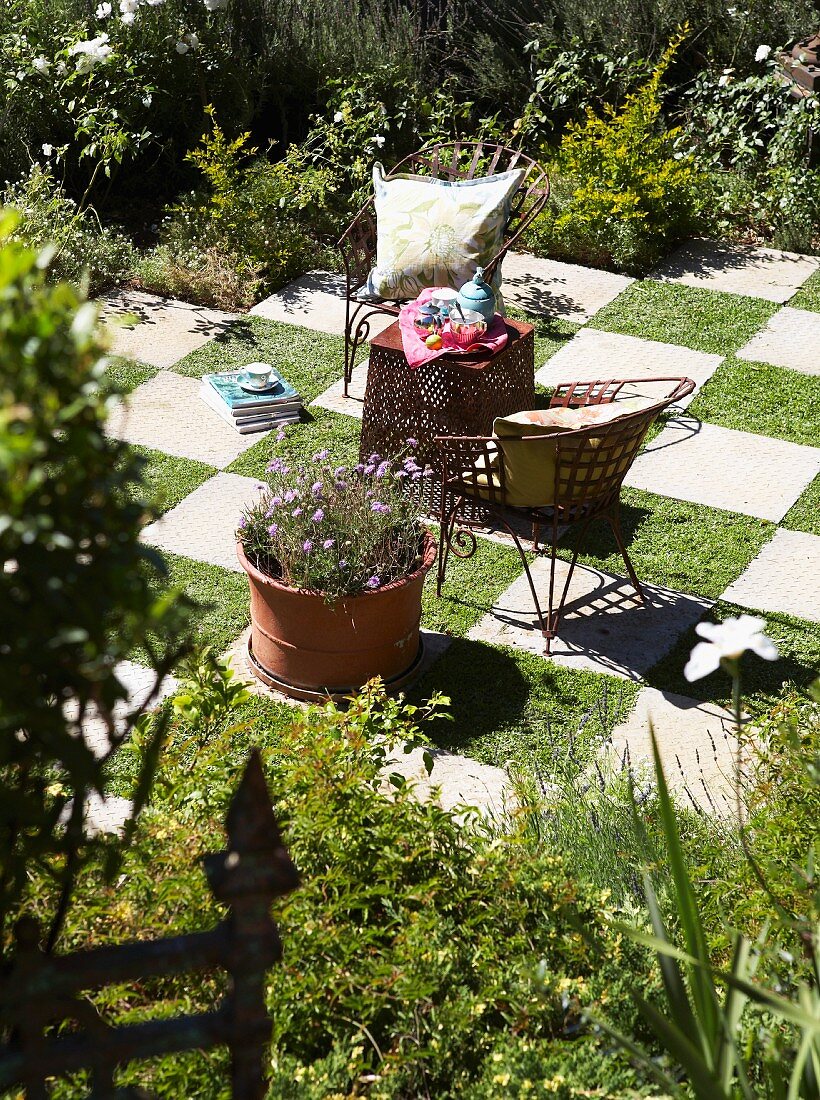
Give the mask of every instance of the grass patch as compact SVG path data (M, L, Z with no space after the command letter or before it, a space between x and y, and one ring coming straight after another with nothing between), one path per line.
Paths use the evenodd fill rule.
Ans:
M451 555L448 561L447 573L440 598L436 596L436 565L428 574L423 595L422 626L426 629L462 637L491 609L496 600L522 572L521 559L514 548L479 538L477 552L472 558L463 560Z
M312 456L325 448L339 464L352 465L358 463L361 423L358 419L342 413L336 413L317 406L302 414L306 419L286 427L286 439L281 443L277 443L275 433L265 437L247 451L237 457L228 468L229 472L265 479L265 466L275 454L283 455L292 463L310 463Z
M639 578L651 583L709 598L717 598L743 571L774 533L775 525L762 520L653 494L642 490L623 488L621 495L621 519L627 549ZM617 575L625 575L625 567L609 525L597 520L588 531L584 552L578 557L581 562ZM573 532L569 531L563 542L562 557L570 557L569 547L573 546Z
M197 461L170 455L141 446L130 446L130 451L144 459L141 482L130 483L129 494L131 499L144 502L154 514L160 514L170 510L217 472L216 468Z
M136 361L117 356L111 356L105 372L105 377L108 384L113 391L127 394L154 376L159 371L156 367Z
M730 354L745 344L766 322L779 306L760 299L647 279L630 285L612 302L597 313L590 323L590 327L626 334L722 355Z
M200 378L203 374L237 368L254 361L270 362L301 394L307 404L343 375L344 361L344 342L342 338L299 327L249 316L233 323L227 331L191 353L174 365L174 372Z
M198 607L193 617L196 646L213 646L219 654L229 646L249 622L249 597L247 580L245 574L163 551L161 555L166 565L168 575L153 582L157 594L172 588L183 591ZM130 658L139 663L146 663L145 654L138 649Z
M787 303L790 307L820 312L820 271L816 271Z
M775 437L801 444L820 446L820 377L812 377L778 366L729 358L722 364L700 392L690 407L691 415L722 427Z
M444 720L427 730L437 745L500 767L510 762L529 770L534 767L548 776L588 760L599 744L633 708L639 685L601 674L558 667L537 654L457 638L417 685L412 695L419 700L440 689L451 698L452 722Z
M774 662L765 661L748 653L743 660L743 688L745 705L753 716L769 710L781 696L784 688L792 684L802 691L816 678L820 669L820 625L777 613L754 611L721 601L703 618L709 621L723 621L726 617L744 614L759 614L766 622L765 632L775 643L781 656ZM646 679L654 687L726 706L730 706L731 682L728 676L720 670L691 684L683 677L683 669L693 646L699 641L693 627L680 637L670 652L647 673Z
M792 530L810 533L820 536L820 475L818 475L795 503L782 521L782 526Z

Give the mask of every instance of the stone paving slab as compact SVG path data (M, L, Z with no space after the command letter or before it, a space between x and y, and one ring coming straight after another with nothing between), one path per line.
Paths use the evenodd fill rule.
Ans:
M575 322L585 322L616 297L634 280L622 275L520 253L511 252L504 257L502 291L506 304L512 304L535 316L558 316Z
M344 294L345 288L345 276L324 271L312 271L288 284L280 290L252 307L249 313L266 319L300 326L335 335L344 336L346 310ZM370 318L370 337L377 335L396 320L392 315L375 313Z
M237 315L133 290L124 290L99 300L102 307L102 320L105 334L111 342L111 350L115 354L165 369L212 339L228 332Z
M784 367L809 375L820 376L820 313L787 307L776 312L767 323L737 354L737 358L763 362Z
M641 606L629 580L578 564L574 572L558 638L553 639L550 659L559 665L638 680L671 649L679 636L701 618L714 602L652 585L643 584L647 604ZM523 573L501 596L493 608L468 634L469 639L520 648L543 655L544 644L526 577ZM531 567L534 583L545 615L549 586L550 559L542 556ZM559 560L556 570L556 592L561 593L569 565Z
M397 774L413 785L413 794L421 801L435 801L438 806L446 811L463 810L465 806L475 810L482 816L501 820L516 808L517 802L509 776L504 769L484 764L471 758L438 749L428 749L433 759L433 767L429 776L424 763L424 750L416 748L409 753L396 750L388 757L382 770L385 779L382 788L388 794L392 788L389 779L390 774ZM470 817L468 813L459 815L464 819Z
M700 240L687 243L653 272L651 277L664 281L760 298L778 303L785 303L820 266L820 258L772 249L730 244L708 240Z
M820 537L807 533L779 529L737 580L732 583L722 595L722 599L753 609L789 614L802 619L820 623Z
M694 393L680 402L680 408L686 407L693 400L701 386L710 378L722 361L721 356L645 339L588 328L580 330L549 359L535 374L536 382L548 387L567 381L589 381L600 378L647 378L655 376L691 377L696 384ZM669 387L652 388L652 393L668 392Z
M143 530L140 537L143 541L162 550L236 571L242 572L235 550L235 534L242 509L259 497L260 484L257 480L230 473L220 472L202 484L177 505Z
M109 416L106 426L107 435L132 444L143 446L181 457L196 460L222 469L265 436L268 432L240 435L203 402L199 396L200 380L179 375L169 371L161 371L116 404Z
M325 408L331 411L346 414L361 420L363 413L363 408L367 379L369 360L365 360L353 369L347 398L344 394L344 381L342 377L314 400L310 404Z
M129 661L124 661L116 666L116 675L128 692L127 701L120 702L114 709L114 722L116 734L122 735L125 731L125 721L127 714L135 708L145 704L153 687L155 677L152 670ZM81 733L87 745L97 757L105 755L111 749L111 741L106 724L97 712L87 716L83 722ZM168 676L161 683L154 701L155 705L176 691L178 684L174 677ZM66 713L76 721L77 709L76 704L66 707Z
M670 786L700 809L727 815L734 813L737 766L737 740L731 713L719 706L647 687L640 692L633 712L613 730L610 749L620 761L625 757L634 769L647 769L648 775L655 776L650 730L654 728L666 779Z
M626 477L625 485L667 496L777 522L781 519L820 470L820 449L681 418L669 423L638 457Z

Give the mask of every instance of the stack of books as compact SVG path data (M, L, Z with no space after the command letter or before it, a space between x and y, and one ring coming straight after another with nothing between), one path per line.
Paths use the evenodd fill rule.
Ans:
M292 386L274 371L271 375L270 385L263 390L254 391L239 383L247 381L241 369L203 375L200 395L207 405L217 413L241 435L269 430L274 427L299 420L303 404L300 396Z

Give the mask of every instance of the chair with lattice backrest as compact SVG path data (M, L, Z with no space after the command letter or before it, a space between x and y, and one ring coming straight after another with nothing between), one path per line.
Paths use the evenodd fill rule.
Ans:
M556 387L549 409L580 409L622 400L625 392L663 386L663 396L623 402L627 412L607 421L561 431L533 428L532 433L489 437L439 437L436 442L442 452L441 543L436 590L440 596L450 553L465 560L475 554L477 542L474 532L458 519L466 504L481 508L491 523L497 523L511 535L522 559L547 654L559 628L573 572L589 526L596 518L608 521L639 600L645 603L643 592L625 546L620 523L620 491L625 478L653 421L665 410L693 392L695 383L686 377L659 377L562 383ZM533 551L538 550L541 528L549 530L551 559L547 617L543 615L525 551L515 527L515 518L524 518L532 524ZM565 529L577 525L577 537L560 597L555 600L557 544ZM513 458L518 469L547 471L538 489L530 488L531 500L514 483Z
M484 277L489 280L495 275L506 253L543 208L549 198L549 183L546 170L536 161L517 150L485 142L454 142L429 145L403 159L388 173L388 178L401 173L411 173L443 180L469 180L517 169L525 170L524 179L513 198L501 248L484 266ZM377 246L377 227L374 201L372 197L356 216L338 243L342 256L346 277L345 295L346 301L345 334L344 389L347 394L358 350L370 335L370 318L375 314L398 315L402 302L362 296L375 261Z

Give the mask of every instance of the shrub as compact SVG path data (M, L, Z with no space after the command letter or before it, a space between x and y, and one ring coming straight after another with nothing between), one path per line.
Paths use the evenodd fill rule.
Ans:
M790 96L789 87L778 76L775 60L764 60L765 68L758 74L740 77L730 68L720 74L710 70L700 73L686 93L682 117L685 125L679 132L678 145L710 174L710 222L717 232L747 236L750 229L783 248L807 252L816 247L816 230L820 209L820 172L809 168L806 158L808 132L820 127L820 98L811 94L796 100Z
M643 950L608 935L606 893L574 880L556 857L534 851L515 827L509 837L470 827L433 803L419 804L408 786L387 784L385 763L392 744L417 741L445 700L410 708L372 684L344 711L331 704L311 709L294 724L291 710L256 701L227 712L204 738L185 721L186 702L178 711L149 806L140 820L138 844L128 855L117 891L85 876L82 907L71 915L74 943L117 940L132 933L137 922L143 936L201 927L216 918L216 908L193 861L201 852L222 844L221 822L249 743L260 744L284 838L304 884L275 908L286 957L268 976L268 998L274 1026L271 1097L283 1098L455 1096L507 1094L493 1078L499 1073L523 1082L540 1072L539 1082L561 1073L579 1090L603 1087L611 1100L636 1081L626 1059L610 1058L580 1022L581 1006L605 1000L626 1028L636 1024L624 992L625 975L642 966ZM134 1022L184 1004L188 1011L210 1006L219 994L217 982L187 978L144 982L132 990L110 989L105 1003ZM173 1095L219 1096L225 1059L191 1067L190 1060L174 1059L128 1069L121 1077ZM120 782L137 766L142 752L139 739L119 755ZM602 953L585 934L603 936Z
M76 202L68 197L48 166L33 164L28 175L15 184L9 184L0 195L0 205L15 207L20 216L12 237L37 250L51 244L55 248L50 265L51 276L56 279L66 279L94 294L118 284L129 275L135 262L136 252L128 238L116 229L103 227L93 209L81 210Z
M105 361L95 335L96 309L66 284L48 285L46 259L12 242L0 248L0 523L0 598L4 623L0 657L0 953L8 948L6 921L32 898L31 883L36 871L42 877L36 902L60 900L46 915L50 923L49 946L57 939L79 868L94 855L95 843L83 824L87 794L107 794L106 759L137 722L141 709L127 707L127 692L115 666L154 631L174 640L148 645L149 662L158 684L186 644L173 597L153 598L146 573L157 574L160 562L138 539L143 504L127 500L126 487L139 477L139 465L123 445L103 433L108 401L102 383ZM136 812L145 798L162 726L149 740L136 785ZM97 714L107 730L107 743L92 745L82 737L81 722ZM125 704L125 718L115 719L114 707ZM5 215L0 238L8 233L11 215Z
M699 176L691 158L676 150L677 131L666 129L661 117L660 81L678 46L679 38L670 45L650 80L628 97L622 109L606 108L602 117L588 111L585 123L570 124L561 144L560 168L570 192L566 201L547 223L558 248L601 264L638 272L645 271L679 238L691 232L697 220Z
M272 291L317 263L317 235L330 224L325 208L331 182L327 171L309 165L305 152L294 145L278 163L257 156L247 132L229 141L208 107L212 127L187 157L200 171L204 184L170 209L161 233L161 244L144 258L138 268L138 280L148 289L229 307L252 304L263 293Z

